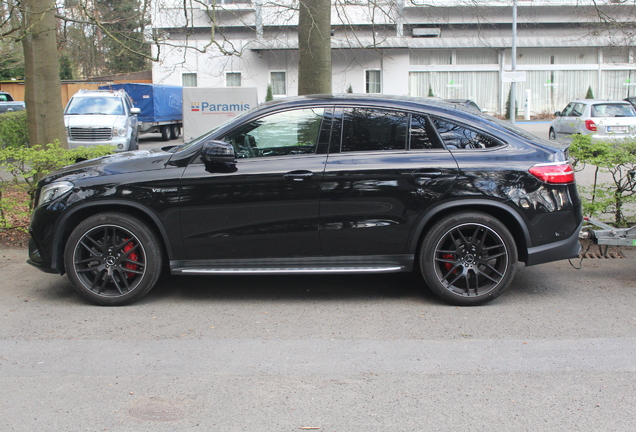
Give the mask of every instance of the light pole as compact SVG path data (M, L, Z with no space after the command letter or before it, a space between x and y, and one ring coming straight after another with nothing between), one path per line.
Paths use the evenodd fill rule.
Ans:
M514 73L516 70L516 57L517 59L516 50L517 24L517 0L513 0L512 42L511 65L511 71ZM514 125L516 118L515 112L516 104L516 83L514 79L511 83L510 96L510 104L509 108L510 114L510 122Z

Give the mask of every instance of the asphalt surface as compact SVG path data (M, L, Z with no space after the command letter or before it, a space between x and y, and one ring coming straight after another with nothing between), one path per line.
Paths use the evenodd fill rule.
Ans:
M418 277L404 274L368 276L166 277L138 304L116 308L90 306L77 297L66 277L42 273L26 264L26 251L0 249L0 431L285 431L538 431L633 431L633 412L636 405L636 278L634 272L635 250L625 250L623 259L584 259L580 271L565 261L520 269L509 291L487 306L468 308L449 306L422 288Z
M87 305L76 295L65 277L41 273L27 266L22 250L1 250L0 255L0 408L0 431L296 431L308 426L330 431L633 431L633 408L636 404L636 281L633 268L636 251L625 251L626 259L586 259L579 271L566 261L519 269L511 289L488 306L469 308L449 306L421 288L418 278L409 275L280 277L167 277L145 299L128 307L110 308Z

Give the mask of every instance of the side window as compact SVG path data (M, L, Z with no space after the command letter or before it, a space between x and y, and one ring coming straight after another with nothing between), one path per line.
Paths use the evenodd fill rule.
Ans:
M238 158L277 156L295 154L311 154L315 153L325 108L308 108L298 110L281 112L269 115L250 122L224 137L223 141L230 143L234 148Z
M405 150L407 141L408 119L408 114L402 112L365 108L349 108L344 110L341 152L388 150Z
M583 115L584 107L584 105L579 103L578 103L576 104L575 104L570 115L570 116L579 117Z
M442 148L441 144L437 138L433 127L430 121L427 117L418 115L412 115L411 120L410 145L410 150L418 150L425 149Z
M574 105L573 103L569 103L564 109L562 112L562 116L570 116Z
M440 136L448 149L479 149L492 148L502 146L502 143L489 136L473 130L462 125L435 118L433 120Z

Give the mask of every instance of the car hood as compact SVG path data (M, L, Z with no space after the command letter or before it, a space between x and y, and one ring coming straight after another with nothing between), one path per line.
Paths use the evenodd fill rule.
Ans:
M110 115L65 115L64 118L66 127L72 127L93 128L100 127L111 127L125 124L126 120L126 116Z
M85 178L138 172L161 169L164 169L174 153L167 151L170 147L164 149L140 150L114 154L77 163L58 170L52 173L43 180L43 184L47 184L57 180L73 181Z

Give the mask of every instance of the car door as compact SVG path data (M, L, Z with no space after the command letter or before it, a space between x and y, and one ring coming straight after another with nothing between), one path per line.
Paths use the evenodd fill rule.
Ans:
M571 102L562 113L557 124L556 132L557 134L557 138L565 138L571 135L579 132L579 128L581 124L581 117L584 111L585 105L581 103Z
M398 254L406 254L411 231L422 213L451 187L458 173L458 167L452 155L435 137L430 120L427 116L395 110L358 107L347 107L336 111L330 149L321 190L320 213L320 240L324 256L360 256Z
M314 256L320 255L318 232L319 193L325 165L331 119L325 115L327 108L317 107L272 113L240 125L220 139L233 145L237 157L235 167L223 171L196 161L187 167L182 180L181 210L183 239L187 257L191 260L270 258Z

